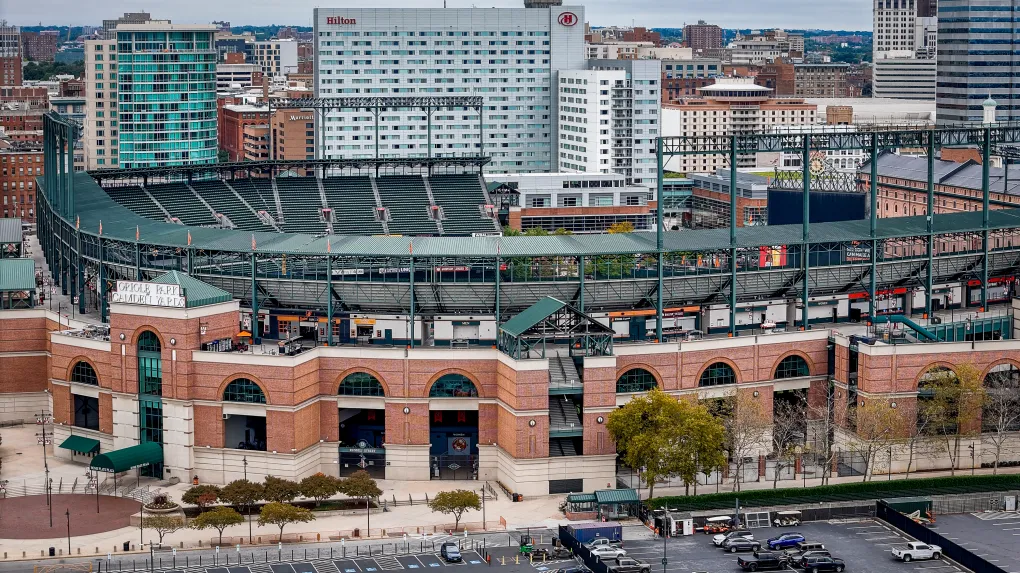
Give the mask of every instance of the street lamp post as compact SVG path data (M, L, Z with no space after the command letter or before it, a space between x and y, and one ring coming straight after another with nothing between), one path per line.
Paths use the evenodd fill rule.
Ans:
M246 506L247 519L249 526L249 544L252 544L252 539L253 535L252 531L251 514L251 505L249 502ZM246 457L247 456L243 456L242 463L243 461L244 479L247 483L247 467L248 463Z
M68 555L71 555L71 545L70 522L70 515L69 508L66 509L65 513L67 521L67 528L68 550Z
M482 505L483 517L482 530L485 531L486 527L486 494L484 484L481 489L482 497Z
M971 472L973 476L975 473L975 448L974 444L970 444L969 446L971 457Z

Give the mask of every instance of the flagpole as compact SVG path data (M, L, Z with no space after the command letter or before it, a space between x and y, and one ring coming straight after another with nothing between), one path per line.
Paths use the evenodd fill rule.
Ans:
M409 323L410 339L410 348L413 349L415 341L415 295L414 290L415 276L413 252L413 242L409 242L409 275L410 317Z
M332 262L330 241L327 237L327 279L326 277L327 285L326 293L327 299L327 346L333 346L333 338L332 334L333 328L333 298L332 275Z

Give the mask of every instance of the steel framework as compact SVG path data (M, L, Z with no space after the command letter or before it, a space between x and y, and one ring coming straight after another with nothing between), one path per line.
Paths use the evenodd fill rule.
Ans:
M739 228L734 216L728 229L664 232L660 201L657 233L552 237L417 238L348 236L320 237L282 233L253 233L183 226L143 219L112 201L95 181L146 175L135 170L78 175L49 165L71 166L70 142L78 133L76 127L51 114L46 117L47 168L39 196L39 239L62 292L78 296L80 309L98 308L106 318L106 301L114 279L143 280L176 268L230 292L256 315L260 307L323 313L331 323L336 314L372 312L416 316L463 314L495 316L498 323L549 295L584 312L646 310L654 314L658 340L664 340L663 319L668 310L689 305L728 304L731 330L735 332L737 305L779 299L802 304L801 326L809 327L807 304L811 297L864 292L874 315L876 298L891 288L923 289L926 293L925 311L930 313L933 282L978 281L984 306L990 277L1012 275L1020 264L1020 245L1011 240L992 245L989 239L1015 236L1020 225L1020 209L989 209L988 163L992 145L1020 141L1020 129L1012 126L906 132L740 136L728 138L669 138L657 140L660 177L665 159L674 153L724 153L731 158L754 149L787 149L805 154L842 145L864 145L870 152L870 220L810 225L809 203L804 201L803 225ZM877 153L907 144L928 154L927 213L934 211L934 158L938 147L976 142L984 154L983 212L877 219ZM769 262L761 253L778 245L785 250L781 262ZM217 165L154 171L163 174L218 170ZM952 242L965 246L952 251L939 244ZM289 162L266 162L269 171ZM805 192L811 187L809 173L802 181ZM418 161L381 159L379 164ZM730 212L736 212L736 196L732 196ZM465 158L470 166L485 159ZM234 165L216 172L225 177Z

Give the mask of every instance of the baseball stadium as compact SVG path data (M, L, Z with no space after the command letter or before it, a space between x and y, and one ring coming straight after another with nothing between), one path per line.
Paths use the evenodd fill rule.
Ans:
M806 424L830 419L842 444L853 443L852 410L872 399L911 408L926 377L969 361L986 377L1020 377L1020 346L1013 337L1012 300L1020 250L1020 212L992 156L1020 141L1020 128L1012 126L867 132L770 134L656 140L660 192L665 167L674 155L723 154L732 166L749 153L776 152L802 154L801 188L807 198L817 182L812 153L854 149L871 157L857 172L857 190L869 205L865 219L817 223L812 201L801 200L800 225L748 225L734 192L724 228L665 230L663 201L648 202L658 224L655 232L535 236L503 235L515 198L490 183L484 156L374 158L231 163L73 173L70 168L78 127L53 113L45 117L45 173L38 196L37 241L55 288L75 301L77 312L99 320L69 323L43 305L35 288L21 288L0 313L5 353L13 362L4 388L23 409L51 409L58 455L87 464L96 456L109 456L112 472L137 471L152 478L225 483L237 472L299 478L318 472L345 475L362 467L378 477L401 480L470 479L498 481L506 490L527 495L587 491L625 483L605 424L608 413L650 388L708 399L746 392L770 415L779 400L798 404ZM935 157L949 147L975 147L983 157L974 189L949 184ZM894 193L917 195L922 209L909 216L888 216L882 202ZM288 102L297 108L321 111L359 103L319 99ZM992 455L979 435L970 439L976 455L953 464L987 463ZM881 158L911 155L922 169L890 171ZM943 209L945 198L958 196L974 208ZM769 448L764 446L752 471L766 473ZM858 471L851 459L839 471ZM455 105L435 97L427 105Z

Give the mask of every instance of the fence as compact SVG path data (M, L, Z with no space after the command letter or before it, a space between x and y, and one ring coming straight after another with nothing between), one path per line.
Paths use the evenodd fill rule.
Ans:
M285 550L281 548L246 551L225 551L212 555L166 555L165 549L158 554L151 552L149 558L129 559L115 559L97 560L98 564L96 571L124 572L129 571L150 571L154 569L202 567L242 567L251 565L294 562L323 559L412 555L439 550L426 542L411 541L379 544L375 545L346 547L310 548ZM466 539L445 539L443 543L456 542L463 552L473 550L484 556L486 550L486 540Z
M437 525L382 528L339 530L284 534L282 539L284 543L323 541L359 540L369 538L394 538L395 542L383 544L389 548L395 543L402 545L408 542L414 544L419 542L432 543L427 540L396 540L405 536L424 535L450 535L468 532L497 531L506 529L505 522L501 521L487 521L484 528L481 522L461 522L454 529L454 524L441 524ZM223 546L249 545L249 536L243 535L223 538ZM278 535L259 534L252 537L252 544L275 543L281 541ZM216 544L218 537L210 541L210 546Z
M1019 496L1019 491L1008 491L977 494L949 496L934 496L932 500L934 514L939 515L969 513L985 511L1001 511L1005 506L1005 496Z
M931 529L915 522L891 507L883 501L877 501L876 513L877 517L921 542L940 546L944 555L968 570L985 573L1007 573L1004 569L969 551Z
M558 537L562 544L574 555L581 558L584 563L592 573L609 573L610 571L607 565L597 556L592 553L588 548L584 546L575 538L570 533L567 526L560 525L558 529Z

